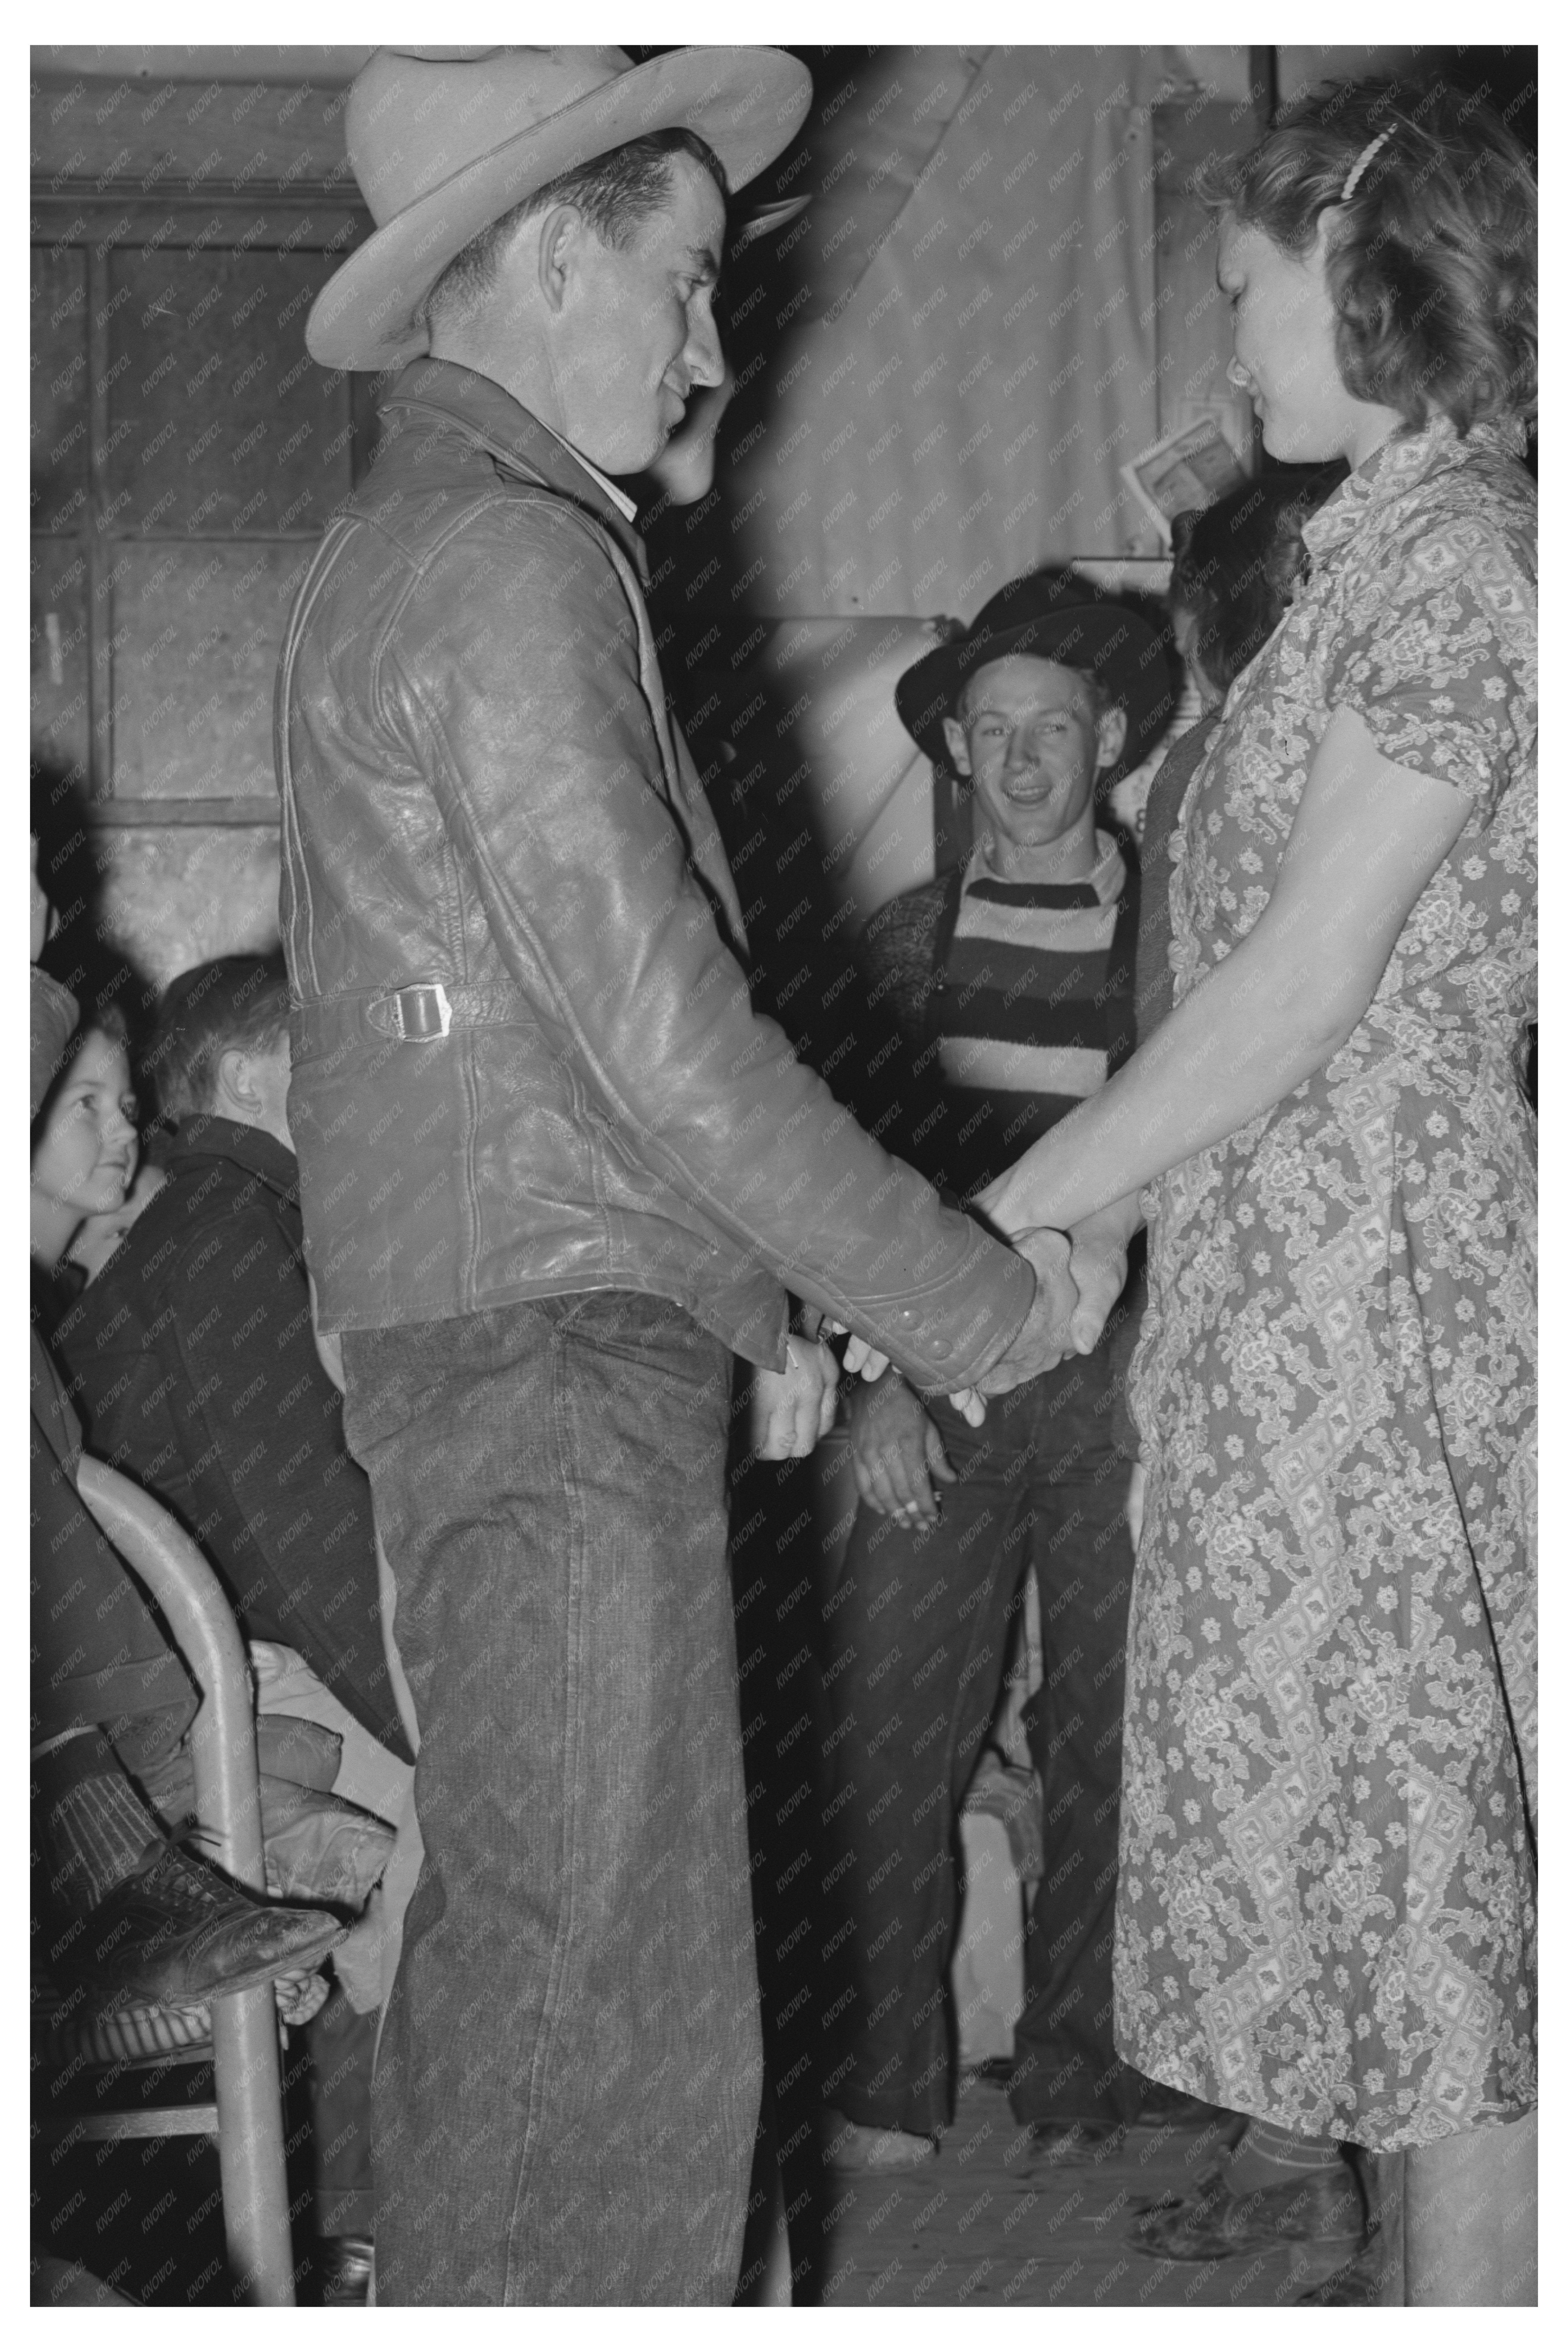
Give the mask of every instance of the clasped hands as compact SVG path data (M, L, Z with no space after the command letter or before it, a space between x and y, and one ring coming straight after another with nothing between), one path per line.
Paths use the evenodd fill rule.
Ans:
M1009 1234L1012 1246L1026 1258L1036 1273L1037 1289L1028 1315L1007 1348L975 1385L953 1392L949 1401L972 1426L984 1420L984 1399L1005 1393L1055 1367L1069 1355L1091 1354L1128 1277L1125 1238L1091 1218L1069 1234L1048 1226L1024 1227ZM886 1368L889 1359L858 1337L852 1337L845 1357L845 1369L875 1381Z
M1022 1229L1010 1236L1012 1244L1032 1265L1037 1284L1029 1313L1006 1349L975 1386L955 1391L949 1400L973 1426L984 1421L986 1398L1008 1392L1074 1354L1091 1354L1127 1278L1127 1258L1123 1238L1090 1220L1069 1235L1047 1225ZM816 1334L791 1334L784 1371L757 1373L752 1391L752 1444L756 1458L773 1460L807 1455L833 1425L837 1411L838 1364L822 1334L841 1334L844 1327L825 1318ZM853 1334L845 1356L845 1370L875 1382L886 1370L889 1359ZM933 1515L929 1475L952 1477L938 1439L921 1469L918 1517ZM860 1479L863 1496L882 1509L909 1508L918 1501L914 1493L881 1494L881 1481L873 1477L874 1495Z

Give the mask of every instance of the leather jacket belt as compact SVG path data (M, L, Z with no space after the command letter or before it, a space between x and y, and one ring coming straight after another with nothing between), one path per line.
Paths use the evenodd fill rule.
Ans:
M419 1045L445 1039L454 1028L503 1024L520 1020L528 1009L522 992L511 984L483 987L437 982L416 982L395 990L356 992L291 1008L295 1058L330 1052L355 1035L368 1042L389 1041Z

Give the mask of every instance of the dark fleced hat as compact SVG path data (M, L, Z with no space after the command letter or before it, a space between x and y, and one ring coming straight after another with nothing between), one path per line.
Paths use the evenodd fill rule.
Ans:
M984 606L970 627L928 654L901 676L895 688L895 705L903 726L930 758L945 764L949 757L942 720L955 712L962 687L972 673L1011 654L1030 655L1096 675L1127 719L1127 740L1117 769L1123 772L1138 765L1154 747L1173 712L1177 689L1163 635L1131 608L1064 571L1049 570L1027 574L1007 584Z

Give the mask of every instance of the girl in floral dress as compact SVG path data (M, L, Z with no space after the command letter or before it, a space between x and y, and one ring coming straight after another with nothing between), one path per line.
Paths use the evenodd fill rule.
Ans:
M1004 1230L1072 1229L1081 1346L1120 1283L1125 1241L1148 1213L1151 1306L1131 1381L1149 1470L1130 1641L1116 1968L1118 2050L1157 2080L1258 2118L1259 2147L1306 2174L1338 2140L1405 2156L1405 2299L1426 2304L1532 2302L1535 2092L1534 1121L1513 1075L1521 1029L1535 1011L1536 498L1519 457L1534 394L1534 184L1521 149L1488 110L1443 90L1367 84L1322 91L1236 166L1220 228L1218 279L1235 314L1232 380L1252 395L1271 455L1354 469L1305 530L1310 568L1279 631L1234 685L1170 845L1174 1012L1117 1078L1031 1150L981 1202Z

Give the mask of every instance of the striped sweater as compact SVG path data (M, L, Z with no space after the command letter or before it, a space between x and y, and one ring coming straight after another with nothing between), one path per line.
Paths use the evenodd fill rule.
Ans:
M934 1182L963 1198L984 1187L1126 1059L1133 1045L1133 960L1137 926L1136 891L1114 841L1098 833L1096 866L1081 882L1047 885L1012 884L996 879L975 851L967 866L903 894L874 915L862 939L862 960L872 1000L885 1004L902 1048L889 1069L892 1099L882 1137Z

